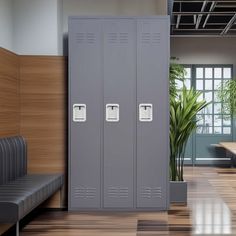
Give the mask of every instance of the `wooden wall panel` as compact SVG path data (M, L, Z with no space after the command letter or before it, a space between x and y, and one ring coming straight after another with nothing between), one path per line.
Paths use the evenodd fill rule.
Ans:
M22 134L27 139L28 145L28 173L65 173L66 177L67 161L67 152L66 148L67 136L66 130L67 118L67 88L66 61L64 57L42 56L19 56L0 47L0 137L16 135ZM59 208L65 206L65 188L57 193L44 204L45 207L52 207ZM10 224L0 224L0 235L12 225Z
M20 109L19 80L19 59L17 55L2 48L0 48L0 137L19 135L20 127L20 121L19 117L20 113ZM11 227L11 224L0 224L0 236L4 232Z
M52 56L20 56L20 102L21 106L20 119L20 133L28 140L28 169L29 173L66 173L67 166L66 163L67 152L66 148L67 136L66 132L67 120L67 100L66 61L64 57ZM59 192L48 201L48 207L62 207L64 204L64 200L60 198L66 194Z
M20 110L19 95L19 61L17 55L6 50L0 47L0 137L16 135L20 134L19 133L19 114Z

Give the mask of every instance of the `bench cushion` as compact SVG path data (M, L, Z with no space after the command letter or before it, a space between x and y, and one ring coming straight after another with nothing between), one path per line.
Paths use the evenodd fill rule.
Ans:
M16 179L23 176L27 174L27 149L26 142L22 136L13 136L15 137L1 138L0 139L0 185Z
M31 211L37 206L44 201L49 197L61 187L63 182L63 175L59 174L34 174L30 175L27 175L19 178L6 184L0 186L0 222L8 223L12 222L16 222L22 218Z

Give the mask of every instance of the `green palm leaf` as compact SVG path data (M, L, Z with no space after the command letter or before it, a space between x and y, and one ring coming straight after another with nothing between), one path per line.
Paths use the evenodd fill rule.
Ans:
M180 92L178 96L170 96L170 132L169 136L170 140L170 160L171 180L176 181L176 180L183 181L183 164L186 145L189 138L192 133L196 128L196 114L201 110L208 105L205 101L198 101L201 94L200 92L196 91L192 88L189 90L184 86Z

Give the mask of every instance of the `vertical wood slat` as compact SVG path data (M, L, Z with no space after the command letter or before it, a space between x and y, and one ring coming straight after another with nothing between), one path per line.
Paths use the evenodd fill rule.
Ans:
M12 136L19 135L19 122L20 122L19 118L20 108L19 103L20 99L19 88L19 59L17 55L2 48L0 48L0 137Z
M20 134L25 137L28 143L28 173L65 173L66 165L66 113L67 109L66 98L67 83L66 78L66 61L64 57L52 56L20 56L20 102L21 106L20 119ZM59 208L65 205L64 199L61 199L61 195L65 195L64 193L58 192L48 201L47 207L54 207Z

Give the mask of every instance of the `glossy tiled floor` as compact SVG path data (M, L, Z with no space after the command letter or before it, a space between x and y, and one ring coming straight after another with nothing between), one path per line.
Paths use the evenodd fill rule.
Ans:
M81 235L82 236L124 236L171 235L175 236L196 235L236 235L236 169L224 168L196 167L187 167L185 170L185 178L188 183L188 203L186 206L176 205L172 205L168 213L164 212L154 213L147 212L143 213L70 213L65 211L47 212L39 215L21 230L21 236L42 235L53 236L55 235L60 236L64 235L73 236Z

